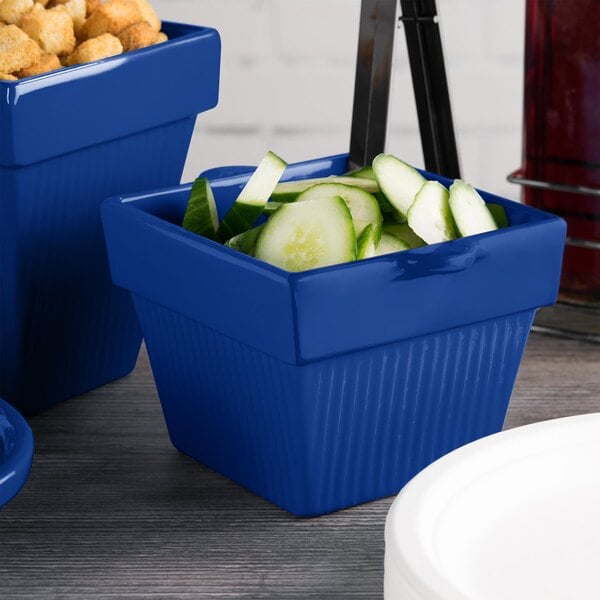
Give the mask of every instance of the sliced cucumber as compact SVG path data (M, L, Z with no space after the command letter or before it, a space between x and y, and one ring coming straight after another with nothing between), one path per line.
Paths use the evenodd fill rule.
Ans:
M358 187L370 193L375 193L379 191L379 186L375 180L346 176L330 176L332 177L308 179L281 183L276 186L271 195L272 200L278 202L293 202L299 194L316 185L323 183L338 183Z
M259 225L259 226L252 228L245 232L237 235L225 242L225 245L231 248L248 255L254 256L255 251L258 238L264 226L264 224Z
M405 222L401 224L396 222L384 221L383 227L383 231L392 234L402 241L409 245L410 248L415 248L425 246L426 242L419 237Z
M346 176L356 178L368 179L372 180L376 180L375 173L374 175L373 167L369 165L350 172L346 174Z
M194 181L182 225L186 229L215 241L218 227L218 214L213 194L208 179L204 178L199 178Z
M357 240L357 259L359 260L375 256L376 248L377 244L375 240L375 236L374 229L372 224L368 224L364 229Z
M508 220L505 209L502 205L495 203L485 203L492 216L498 228L503 228L508 226Z
M357 247L354 228L350 212L344 200L337 198L321 198L283 205L270 217L258 239L255 256L260 259L289 271L297 272L356 260Z
M454 239L458 236L449 204L449 194L447 189L439 183L434 181L428 181L421 188L417 194L413 203L408 212L408 225L414 232L428 244L432 244Z
M373 228L373 233L376 245L381 237L382 220L382 216L375 196L359 188L338 183L320 183L306 190L297 197L296 202L303 202L308 200L337 197L341 197L346 203L351 213L357 238L359 237L367 225L371 224Z
M379 154L373 161L373 168L376 178L381 190L389 202L405 219L412 204L417 193L426 180L416 169L404 162L389 154Z
M272 214L282 206L282 203L278 202L268 201L265 205L263 210L264 214L268 216Z
M459 232L464 237L478 234L499 229L493 217L482 198L472 186L460 180L455 180L450 189L449 205Z
M218 238L223 242L249 229L263 212L264 207L288 164L272 152L268 152L259 164L256 170L248 181L233 205L225 216L217 232Z
M384 231L380 241L375 250L375 256L380 256L400 251L409 250L410 246L404 241L392 234Z

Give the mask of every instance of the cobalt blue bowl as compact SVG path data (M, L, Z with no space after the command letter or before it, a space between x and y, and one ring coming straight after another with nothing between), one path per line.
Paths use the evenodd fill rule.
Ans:
M25 420L11 405L0 399L0 509L16 496L26 482L32 465L34 446L33 435L30 428Z
M131 291L146 343L172 444L182 451L289 511L302 516L318 515L395 493L423 467L457 447L501 429L535 310L556 301L566 226L560 218L483 192L485 200L500 203L506 210L511 226L497 231L366 260L293 274L186 231L180 226L192 186L187 186L110 199L103 204L103 221L114 283ZM346 154L289 166L285 179L342 174L348 169ZM234 172L232 176L211 180L221 217L229 207L250 175ZM425 172L425 177L449 184L448 180Z
M164 22L163 27L170 39L165 43L87 64L75 66L13 82L0 81L0 282L0 395L28 415L130 373L135 364L141 341L141 333L129 295L112 286L100 219L100 204L109 195L179 184L197 114L217 105L220 65L220 39L215 29Z

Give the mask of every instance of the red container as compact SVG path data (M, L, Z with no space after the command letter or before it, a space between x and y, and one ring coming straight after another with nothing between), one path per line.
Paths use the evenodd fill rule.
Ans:
M526 20L523 167L509 178L524 185L523 199L526 203L559 215L568 222L568 237L564 257L560 297L564 301L592 305L600 304L600 2L596 0L527 0Z

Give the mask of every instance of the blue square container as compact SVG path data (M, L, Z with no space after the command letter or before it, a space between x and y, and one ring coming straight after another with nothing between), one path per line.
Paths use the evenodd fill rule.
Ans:
M103 221L114 283L131 291L145 338L169 433L175 447L287 510L301 516L318 515L396 493L416 472L452 449L501 429L535 309L556 301L566 224L562 220L534 209L484 193L484 198L504 205L512 226L498 231L362 261L292 274L193 234L180 227L190 190L189 185L141 195L109 199L103 206ZM285 179L344 173L348 156L342 155L289 166ZM248 173L211 181L221 216L228 209L248 177ZM448 180L426 173L426 177L449 184Z
M89 64L72 67L15 82L0 82L0 394L24 413L33 413L129 373L134 368L142 335L128 294L112 286L100 220L100 202L109 195L179 184L197 113L215 107L219 96L220 38L214 29L165 22L163 29L171 39L166 43Z

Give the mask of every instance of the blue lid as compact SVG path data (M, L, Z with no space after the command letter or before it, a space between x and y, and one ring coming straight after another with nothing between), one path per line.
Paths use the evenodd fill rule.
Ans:
M33 435L26 421L11 405L0 399L0 509L16 496L28 478L32 462L34 446Z

